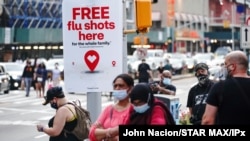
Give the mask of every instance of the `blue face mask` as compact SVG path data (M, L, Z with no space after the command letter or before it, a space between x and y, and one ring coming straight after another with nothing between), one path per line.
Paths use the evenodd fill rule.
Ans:
M140 106L134 106L134 110L138 113L143 113L149 109L150 108L148 104L146 103Z
M126 98L128 96L127 91L128 90L113 90L112 96L116 99L118 100L122 100Z
M171 79L169 78L164 78L163 80L163 84L166 85L170 85L171 83Z

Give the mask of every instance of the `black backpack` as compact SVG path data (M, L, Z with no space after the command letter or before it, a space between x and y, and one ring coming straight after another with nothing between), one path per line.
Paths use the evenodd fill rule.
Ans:
M160 101L156 101L154 104L154 106L161 106L165 111L165 115L166 113L165 118L167 122L166 126L167 125L176 125L176 123L171 112L170 112L168 108L164 103Z
M90 128L91 124L91 120L90 115L88 111L81 107L81 104L79 100L75 101L71 102L73 103L68 103L74 105L76 111L77 123L76 127L71 131L69 131L65 129L64 128L65 133L67 133L75 135L79 140L80 141L82 141L88 138Z

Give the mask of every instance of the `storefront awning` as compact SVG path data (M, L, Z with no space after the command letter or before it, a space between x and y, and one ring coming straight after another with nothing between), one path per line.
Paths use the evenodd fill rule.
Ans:
M207 17L205 17L205 23L209 23L209 18Z
M188 20L189 21L194 21L193 16L191 14L187 14Z
M196 23L200 22L199 17L197 15L193 15L193 18Z
M199 19L202 24L204 21L204 19L202 15L199 15Z
M175 20L180 21L181 19L181 17L179 13L175 13Z
M202 40L199 38L195 38L181 37L176 37L176 39L174 40L179 41L190 41L194 42Z
M182 13L181 14L181 20L184 21L188 21L188 18L186 14Z

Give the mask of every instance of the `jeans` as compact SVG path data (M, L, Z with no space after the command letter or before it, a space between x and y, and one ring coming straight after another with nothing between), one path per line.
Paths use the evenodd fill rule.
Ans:
M29 96L30 90L30 88L32 84L32 80L33 78L26 77L24 78L26 90L26 96Z

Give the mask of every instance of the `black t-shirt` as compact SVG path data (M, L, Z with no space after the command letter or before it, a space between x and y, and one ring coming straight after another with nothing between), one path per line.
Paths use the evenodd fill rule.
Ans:
M164 69L164 67L160 67L160 66L156 69L160 72L158 73L163 73Z
M191 88L188 94L187 105L187 107L192 108L192 115L196 116L197 117L197 121L199 121L201 120L204 113L206 104L206 100L208 95L209 90L210 90L214 83L212 81L208 81L210 82L206 85L208 86L201 86L198 84L197 84Z
M158 83L160 86L165 88L166 89L176 92L176 86L172 85L174 84L165 85L163 84L159 81L155 81L152 83L149 84L151 85L155 83ZM159 94L161 93L157 91L153 91L154 94L160 93Z
M72 134L66 133L63 130L58 136L50 137L49 141L80 141ZM65 123L64 129L68 129L66 130L71 131L76 127L77 121L77 119L75 119L73 120ZM50 128L51 127L53 126L53 125L54 117L50 119L48 124ZM65 137L65 133L66 135Z
M149 75L148 71L151 70L149 65L146 63L142 63L138 66L139 78L139 82L148 82L149 76Z
M248 124L250 125L250 89L249 85L250 83L250 79L248 78L243 78L236 77L232 78L228 78L227 80L216 83L211 90L208 97L206 102L211 105L218 107L218 124ZM236 84L238 82L239 86Z

